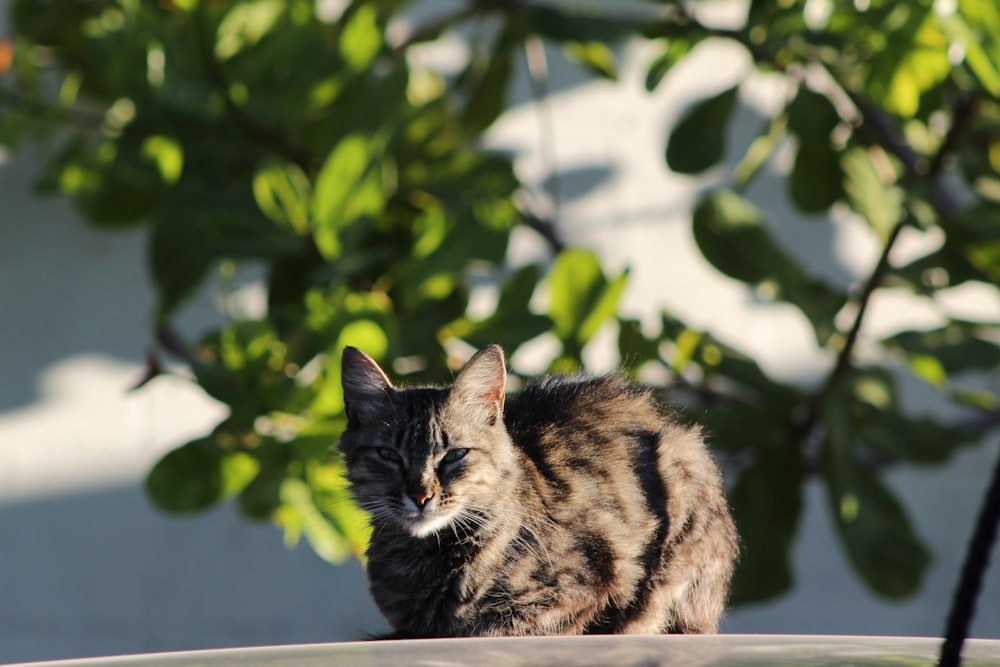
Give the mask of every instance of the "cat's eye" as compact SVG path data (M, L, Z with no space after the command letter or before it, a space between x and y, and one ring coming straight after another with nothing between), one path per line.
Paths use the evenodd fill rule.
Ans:
M376 450L377 455L384 460L392 462L399 462L401 459L400 455L393 449L386 447L378 447Z
M468 449L462 448L456 448L448 451L442 459L442 462L447 463L453 463L465 457L468 452Z

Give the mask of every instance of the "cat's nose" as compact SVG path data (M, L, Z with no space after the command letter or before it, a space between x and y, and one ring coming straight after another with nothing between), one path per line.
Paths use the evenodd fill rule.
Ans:
M410 496L419 509L423 509L433 496L433 493L429 490L421 490L421 491L409 494Z

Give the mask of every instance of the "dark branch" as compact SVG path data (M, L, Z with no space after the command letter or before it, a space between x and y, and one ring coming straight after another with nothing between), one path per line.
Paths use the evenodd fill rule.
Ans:
M928 169L928 176L935 177L942 172L946 158L954 152L968 126L969 121L974 117L980 106L980 98L976 96L961 96L956 102L952 110L952 118L951 125L944 139L930 162Z
M549 220L543 219L538 217L521 207L519 210L522 222L528 227L540 235L546 242L554 255L559 253L565 249L566 245L560 237L553 223Z
M959 667L962 661L961 652L965 639L968 635L976 604L981 589L1000 522L1000 458L998 458L976 524L974 532L963 566L960 580L954 595L945 630L945 639L941 648L939 667Z

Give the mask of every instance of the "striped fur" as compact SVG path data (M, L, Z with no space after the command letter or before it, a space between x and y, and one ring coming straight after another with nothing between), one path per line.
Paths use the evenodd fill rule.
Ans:
M662 413L649 393L614 376L547 378L506 399L503 393L505 374L502 350L494 345L479 351L449 388L395 389L373 360L354 348L344 350L343 381L349 424L340 442L354 498L370 513L374 531L367 557L371 594L399 637L484 636L621 633L713 633L722 614L738 546L718 471L697 431L677 425Z

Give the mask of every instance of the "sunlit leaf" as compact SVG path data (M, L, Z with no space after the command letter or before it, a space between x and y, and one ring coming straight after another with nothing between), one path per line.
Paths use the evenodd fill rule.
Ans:
M618 79L618 68L617 59L611 49L601 42L591 41L593 42L570 42L565 47L568 58L586 67L598 75L613 81Z
M252 185L254 197L262 212L275 223L297 234L306 234L309 230L309 203L311 192L311 187L307 176L296 164L285 162L268 162L253 177Z
M761 169L782 145L786 136L787 114L778 114L771 119L767 126L766 130L754 138L740 162L734 167L732 178L734 188L738 190L744 190Z
M322 514L313 497L313 491L304 480L293 478L287 478L282 482L280 493L282 505L275 513L275 522L284 529L286 545L291 547L297 544L301 536L305 535L316 554L330 563L340 563L348 559L353 553L351 545L330 521Z
M362 71L369 66L381 50L383 39L382 27L378 24L379 19L378 11L375 5L370 3L363 3L358 5L356 10L352 13L341 33L340 40L340 52L346 63L355 71Z
M883 240L887 239L892 229L903 216L903 194L897 187L886 184L875 167L870 154L864 148L853 148L844 153L842 159L842 168L845 176L844 189L850 206L863 217Z
M966 62L981 84L994 97L1000 96L1000 38L1000 14L995 3L981 0L959 0L957 13L939 17L943 29L951 40L961 45L964 52Z
M627 271L610 281L605 277L599 261L594 254L586 250L570 249L559 254L549 273L549 286L550 302L548 314L552 319L556 336L575 351L581 349L604 323L613 317L627 278Z
M334 259L340 255L339 231L344 227L363 217L369 218L379 215L385 206L385 198L381 168L380 142L358 134L352 134L342 139L329 154L316 179L312 202L312 221L314 238L321 253L328 259Z
M286 3L282 0L249 0L245 2L235 3L218 26L215 47L215 56L221 60L226 60L258 42L261 38L273 29L286 8Z
M652 92L672 68L690 53L697 41L688 41L680 39L668 39L663 53L650 64L645 81L646 90Z
M376 358L382 358L387 352L389 341L382 327L372 320L362 319L356 319L343 327L336 347L341 348L348 346L356 347L363 350L368 354Z
M904 117L915 116L920 106L922 96L944 80L952 70L948 55L948 38L942 33L937 14L931 8L930 3L908 3L897 7L896 13L887 19L893 23L884 27L889 33L884 48L878 52L872 64L872 73L867 86L875 101L890 111Z
M183 149L175 140L163 135L152 135L142 142L140 150L143 156L153 161L156 165L162 180L166 184L173 184L180 178L183 167Z

